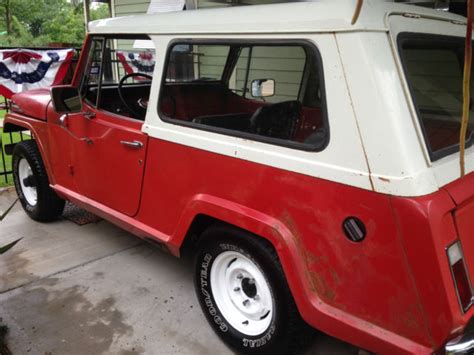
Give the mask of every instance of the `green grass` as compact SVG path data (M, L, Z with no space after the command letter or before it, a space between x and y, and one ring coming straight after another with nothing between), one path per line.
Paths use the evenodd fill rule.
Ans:
M3 133L3 131L0 127L0 132L2 147L7 144L19 142L20 140L20 133L15 132L11 134L11 139L9 133ZM0 154L0 173L4 172L4 166L6 167L6 171L11 171L11 156L4 154ZM0 187L8 186L13 184L12 176L10 173L7 180L4 175L0 175ZM23 138L29 138L24 136L23 134Z

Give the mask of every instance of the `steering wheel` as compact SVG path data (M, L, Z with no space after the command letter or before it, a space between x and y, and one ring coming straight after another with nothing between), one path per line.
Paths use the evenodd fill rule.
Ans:
M128 104L124 97L123 90L123 86L126 80L132 77L141 77L146 78L152 81L153 77L147 74L141 73L136 72L138 73L131 73L126 75L122 77L118 85L118 91L119 97L121 101L128 111L135 116L140 117L142 117L143 112L141 113L137 111L132 107ZM143 105L142 103L142 99L140 99L137 105L145 110L146 110Z

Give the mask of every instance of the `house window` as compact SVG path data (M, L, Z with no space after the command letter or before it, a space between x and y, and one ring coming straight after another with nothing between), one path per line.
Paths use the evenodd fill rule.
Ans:
M253 42L205 43L174 43L169 50L159 103L159 114L165 121L228 135L239 136L263 142L307 150L322 150L328 142L328 129L327 125L321 60L317 49L305 42L291 43L263 43ZM181 73L177 73L177 58L182 58L179 66Z

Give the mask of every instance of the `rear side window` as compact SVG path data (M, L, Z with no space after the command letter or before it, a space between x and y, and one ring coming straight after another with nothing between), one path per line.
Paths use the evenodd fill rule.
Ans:
M165 120L173 123L224 134L243 137L268 143L306 150L322 150L327 143L329 132L327 125L322 68L319 52L312 46L305 43L265 43L253 42L207 43L175 43L169 48L159 103L160 116Z
M169 55L169 59L167 69L166 82L173 82L177 83L203 81L220 81L226 62L230 46L216 46L202 45L198 46L186 45L175 45Z
M419 34L401 33L398 40L400 53L411 93L423 131L426 144L433 161L459 150L459 137L463 97L462 89L464 58L464 38ZM468 128L466 144L472 146L472 132L474 127L471 119ZM471 103L471 118L474 112Z

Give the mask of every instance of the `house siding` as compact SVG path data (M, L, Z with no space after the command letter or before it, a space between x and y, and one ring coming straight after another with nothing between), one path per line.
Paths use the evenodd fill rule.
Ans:
M149 5L150 1L123 0L114 0L114 13L116 17L126 16L129 15L142 14L146 13Z

